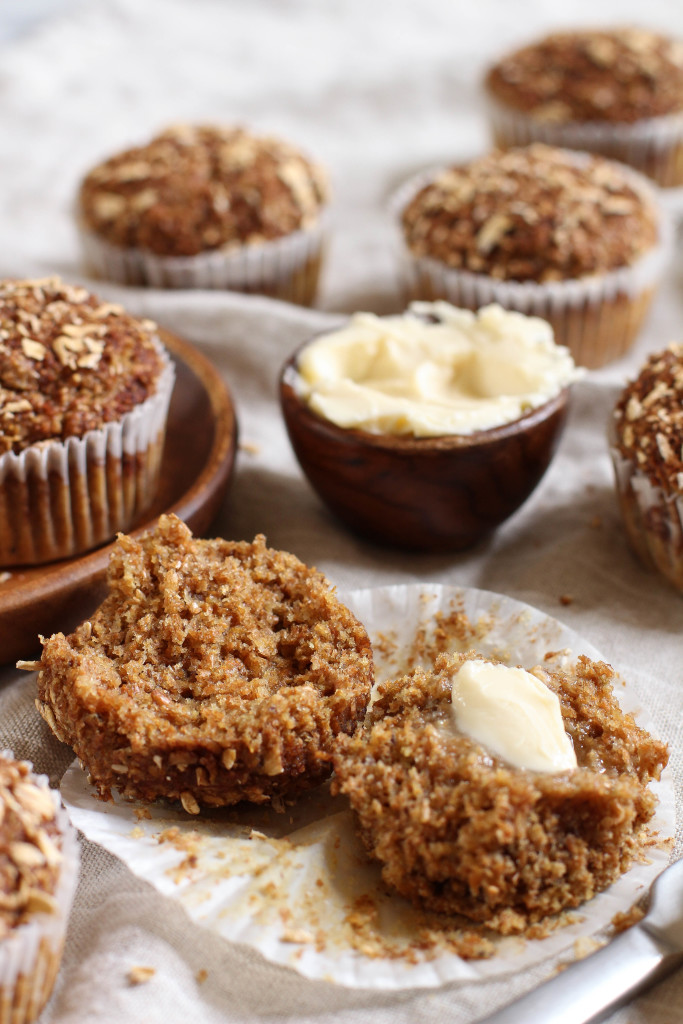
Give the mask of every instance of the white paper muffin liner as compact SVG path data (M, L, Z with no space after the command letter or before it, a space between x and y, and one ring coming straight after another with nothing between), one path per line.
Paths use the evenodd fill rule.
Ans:
M161 256L141 249L116 247L80 224L79 229L85 263L94 276L117 283L168 289L222 289L267 295L302 305L310 305L315 297L321 262L326 219L322 215L314 225L274 240L211 251L187 257Z
M504 148L540 142L550 145L600 154L629 165L667 189L683 185L683 112L645 119L632 123L608 122L544 122L522 112L509 109L488 93L486 100L486 109L495 143Z
M683 593L683 492L666 492L661 486L653 484L649 477L639 469L635 461L627 457L616 447L611 437L610 450L614 467L617 493L625 529L632 548L644 564L659 571L674 587Z
M77 834L61 804L59 793L50 789L46 776L33 776L49 792L55 808L55 818L62 841L60 873L54 895L57 906L55 913L39 912L31 915L30 919L12 929L10 934L0 942L0 1024L28 1024L36 1019L50 996L59 967L72 903L77 884L80 856ZM0 757L13 758L11 751L2 751Z
M84 436L36 443L19 453L9 452L0 456L0 566L37 564L71 556L91 549L112 538L118 531L127 529L152 501L158 484L167 416L175 375L173 364L159 342L163 365L155 393L118 420L89 431Z
M399 990L486 982L533 967L560 954L571 962L576 944L606 934L616 913L629 910L668 862L668 844L656 842L610 887L572 913L571 921L539 940L492 936L496 951L490 959L468 960L456 954L438 929L433 949L424 940L419 912L399 896L389 894L381 880L380 866L365 855L348 802L322 785L282 813L265 806L245 806L192 817L162 801L143 806L125 801L117 794L107 803L98 799L77 761L64 776L61 791L72 821L87 837L120 858L135 874L178 903L192 920L221 940L240 943L260 952L267 960L288 967L309 978L358 989ZM476 635L453 640L452 649L476 648L485 656L529 668L544 661L547 652L556 652L548 665L569 666L579 654L604 661L596 649L558 621L524 603L486 591L433 584L411 584L342 592L338 596L364 624L373 642L377 682L395 677L408 669L407 661L434 636L435 616L466 613ZM674 834L674 795L671 771L664 771L661 782L650 785L661 801L650 827L663 838ZM635 713L642 728L650 727L631 679L615 687L622 709Z
M485 274L454 268L432 258L414 256L403 241L402 278L407 301L445 299L456 306L475 310L492 303L549 321L554 329L556 342L569 348L576 363L589 368L597 368L623 355L633 344L650 306L654 293L672 253L674 233L670 217L662 207L654 187L641 175L623 166L619 170L637 191L644 194L658 212L659 236L657 243L635 263L602 274L571 280L547 282L498 280ZM402 239L401 213L417 193L447 168L439 167L422 172L404 183L393 196L390 204ZM575 153L577 162L588 158Z

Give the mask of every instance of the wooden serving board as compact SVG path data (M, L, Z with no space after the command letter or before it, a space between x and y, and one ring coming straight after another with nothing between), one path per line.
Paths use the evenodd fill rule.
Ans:
M176 381L170 407L159 489L155 502L131 533L143 533L162 512L174 512L199 535L206 530L217 513L231 477L237 445L237 424L231 396L219 373L205 356L191 345L169 332L161 331L161 336L175 363ZM39 649L38 635L71 628L89 614L103 599L106 569L112 547L111 543L86 554L51 564L8 570L10 576L0 583L0 663L33 656Z

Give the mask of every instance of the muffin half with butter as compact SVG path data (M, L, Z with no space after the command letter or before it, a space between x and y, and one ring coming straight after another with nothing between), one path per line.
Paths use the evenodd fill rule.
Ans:
M439 912L463 915L504 934L519 933L546 916L580 905L617 879L641 855L646 828L658 801L646 786L659 776L668 756L666 745L650 736L620 709L613 691L616 675L609 665L580 657L574 667L550 671L540 666L527 670L485 660L473 653L439 656L432 672L420 669L381 685L363 728L342 741L334 758L337 789L348 795L366 848L381 863L384 882L419 906Z
M403 240L406 291L411 299L443 299L474 310L495 301L507 308L546 318L552 325L558 343L569 347L577 363L595 369L625 353L636 339L670 252L670 227L648 180L630 169L597 157L538 144L508 151L494 151L467 164L425 172L403 185L393 202Z
M89 170L79 189L78 218L85 262L94 275L119 283L164 288L226 289L264 294L306 305L314 299L320 267L327 184L322 170L293 146L277 138L256 136L240 127L183 124L168 128L148 143L118 153Z
M442 303L414 303L403 316L378 317L367 313L354 315L346 326L308 341L285 365L279 382L282 408L292 446L311 484L333 512L351 528L374 541L415 550L453 550L473 545L511 515L530 494L551 462L566 416L569 385L581 375L567 349L555 344L550 326L545 321L490 306L477 314Z

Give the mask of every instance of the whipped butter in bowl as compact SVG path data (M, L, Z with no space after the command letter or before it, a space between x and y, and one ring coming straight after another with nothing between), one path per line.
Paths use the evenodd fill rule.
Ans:
M352 528L372 540L408 549L440 551L470 547L508 517L529 495L549 465L565 421L569 386L580 375L567 349L555 344L549 323L492 305L475 313L437 302L413 304L402 316L379 317L365 313L355 314L345 326L308 341L285 365L280 380L281 403L292 446L307 477L331 510Z

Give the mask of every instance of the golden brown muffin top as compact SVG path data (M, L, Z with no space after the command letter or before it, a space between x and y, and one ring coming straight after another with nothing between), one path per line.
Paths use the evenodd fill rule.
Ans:
M638 377L623 390L614 411L614 419L617 446L622 455L634 461L638 469L649 477L653 483L673 492L683 492L683 344L672 343L668 348L649 357Z
M650 199L619 166L598 157L588 157L537 143L528 147L503 151L496 150L467 164L443 170L414 196L401 214L406 243L414 256L432 258L453 267L505 280L546 282L582 278L630 265L655 245L658 232L658 214Z
M0 280L0 454L11 451L19 452L33 443L84 435L87 431L117 420L154 393L163 365L154 322L136 320L117 305L102 301L82 287L63 283L58 277L35 280Z
M56 910L55 891L62 859L58 826L55 820L55 807L46 784L40 783L27 762L16 761L4 753L0 753L0 939L13 927L25 921L33 913L52 913Z
M630 123L683 110L683 43L639 28L621 28L612 30L590 30L554 33L503 58L487 73L486 84L491 94L507 106L545 122L559 123L596 121Z
M192 256L201 252L276 239L312 225L317 220L326 197L326 182L321 169L288 143L269 137L257 137L238 127L177 125L164 131L147 144L117 154L90 170L80 189L80 206L85 225L115 246L142 249L164 256Z

